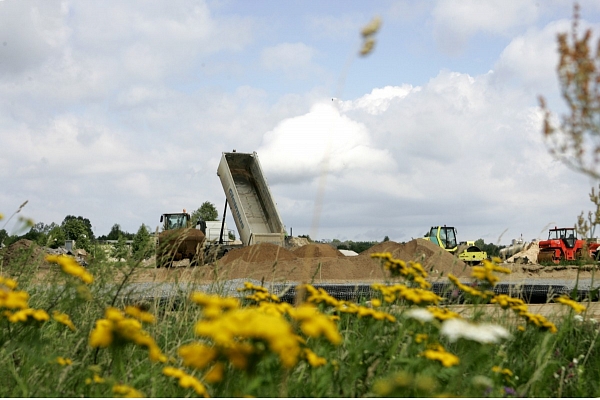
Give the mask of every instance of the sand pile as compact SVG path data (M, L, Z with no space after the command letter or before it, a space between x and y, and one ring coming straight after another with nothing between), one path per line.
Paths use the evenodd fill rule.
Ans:
M43 249L34 242L26 239L21 239L7 247L0 253L0 257L3 257L2 266L4 271L8 270L10 274L10 269L17 268L22 269L24 266L37 268L38 267L49 267L49 264L44 261L45 253Z
M536 264L539 251L539 244L536 242L532 242L522 251L517 253L511 257L506 260L507 263L517 263L532 264Z
M261 243L254 245L245 247L229 251L220 261L220 264L225 265L231 264L234 261L240 259L246 262L253 262L258 263L267 261L272 262L282 260L292 260L297 257L291 252L282 247L269 243Z
M313 243L302 246L293 251L294 255L298 257L305 258L310 258L333 257L344 257L344 255L338 250L327 244L322 244Z
M215 264L198 267L198 276L221 280L245 278L268 282L335 282L339 283L381 281L389 278L388 272L382 269L380 261L369 256L375 252L390 252L394 258L406 261L412 260L420 262L428 272L431 278L446 277L448 273L465 277L470 274L470 268L446 251L423 239L416 239L404 244L388 241L377 245L355 257L345 257L336 249L327 244L318 244L314 243L300 247L292 252L272 244L264 243L230 251L227 255Z
M421 264L431 277L446 276L450 273L456 276L469 275L471 270L465 263L455 257L451 254L425 239L417 238L404 244L400 244L392 241L386 241L374 246L360 254L357 258L369 257L373 253L390 252L395 259L399 259L405 261L413 261L421 263Z

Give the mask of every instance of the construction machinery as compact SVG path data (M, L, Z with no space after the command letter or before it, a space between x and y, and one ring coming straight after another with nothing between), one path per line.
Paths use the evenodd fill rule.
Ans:
M162 230L158 235L158 239L156 255L156 264L157 268L166 267L170 267L174 261L180 261L186 259L190 260L190 264L194 264L200 262L200 256L203 252L205 239L205 234L202 230L191 226L192 222L190 214L184 209L182 213L173 213L161 215Z
M226 196L226 202L229 206L241 240L244 246L262 243L272 243L284 247L285 233L284 226L262 170L257 153L238 153L234 151L223 153L217 172Z
M219 259L232 249L262 243L272 243L284 247L285 235L284 226L263 173L256 153L238 153L234 152L224 152L217 170L226 198L222 221L199 221L195 227L191 227L191 216L185 210L181 213L164 214L160 217L164 227L158 236L157 257L157 267L170 266L173 261L190 260L190 264L202 263ZM225 222L228 204L241 240L241 244L230 242Z
M456 229L453 227L448 227L444 225L431 227L429 232L425 234L425 239L430 241L445 250L456 256L464 262L470 265L476 265L488 258L487 253L475 245L474 241L457 242Z
M575 228L558 228L549 229L548 239L539 242L538 263L553 263L557 264L561 262L581 260L585 257L589 259L598 260L600 256L598 249L600 245L599 243L590 243L583 239L578 239Z

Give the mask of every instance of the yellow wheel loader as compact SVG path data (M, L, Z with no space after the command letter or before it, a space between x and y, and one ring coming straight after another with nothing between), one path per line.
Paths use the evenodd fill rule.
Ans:
M474 241L467 241L458 243L456 237L456 231L455 227L439 226L430 227L430 231L425 235L424 239L428 240L445 250L456 256L464 262L470 265L475 265L480 264L483 260L488 258L487 253L475 245Z

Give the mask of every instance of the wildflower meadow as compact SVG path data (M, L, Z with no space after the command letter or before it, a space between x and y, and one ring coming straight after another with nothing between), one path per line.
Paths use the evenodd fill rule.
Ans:
M284 302L261 286L246 282L236 296L190 291L167 301L136 301L127 295L130 275L141 265L130 262L111 263L97 259L84 268L69 256L47 256L45 260L53 266L43 279L36 278L36 267L27 264L26 258L11 265L0 265L0 395L6 397L343 397L457 396L474 397L591 397L600 395L600 348L597 323L586 315L586 304L563 296L551 300L568 310L556 319L532 313L520 298L494 293L494 286L508 270L491 261L472 268L472 283L462 282L452 275L448 276L453 292L459 292L462 308L454 307L459 299L434 293L421 264L393 259L389 252L371 255L389 272L390 280L372 285L374 295L351 302L338 300L307 282L297 287L295 304Z

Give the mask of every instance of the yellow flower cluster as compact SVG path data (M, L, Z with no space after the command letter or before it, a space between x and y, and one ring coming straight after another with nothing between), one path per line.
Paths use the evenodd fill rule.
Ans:
M305 348L303 354L303 356L311 366L316 368L317 367L327 364L327 360L325 358L321 357L316 354L311 350L307 348Z
M149 358L153 361L167 362L167 358L162 352L153 339L147 332L143 330L139 320L132 318L127 318L123 312L114 307L110 307L105 310L105 318L97 320L94 328L91 332L89 338L89 343L91 347L98 347L105 348L111 345L117 339L134 342L137 345L148 348L149 352Z
M576 313L580 313L586 310L585 306L575 301L564 295L555 299L555 302L557 302L568 306L572 308Z
M72 257L64 255L47 255L45 258L46 261L58 264L61 267L62 271L69 275L73 276L79 279L83 282L90 285L93 281L93 277L85 268L78 264L76 260Z
M212 295L199 292L194 292L191 296L192 301L202 307L203 311L203 316L208 319L219 317L223 311L235 309L240 306L239 300L232 297L223 297L216 295Z
M446 351L441 345L434 345L428 349L421 353L420 355L431 360L438 361L445 367L449 367L460 364L460 359L455 355Z
M16 291L18 283L13 279L0 276L0 309L4 308L10 310L19 309L23 310L28 308L29 293L22 291ZM12 314L6 310L3 314L6 316Z
M122 384L118 384L113 386L112 390L114 395L118 397L129 398L138 398L145 397L141 392L130 386Z
M326 292L323 288L316 289L311 285L305 284L298 287L308 292L307 303L314 304L318 304L322 303L334 307L338 312L343 313L354 314L360 317L371 317L377 320L387 320L391 322L395 322L396 318L390 314L370 308L358 305L351 302L337 300ZM372 299L372 305L380 304L379 299Z
M148 312L142 310L138 307L134 306L126 306L124 312L128 315L142 322L153 324L155 323L155 319L154 315Z
M175 378L179 379L179 385L184 388L192 388L200 396L207 398L209 397L208 393L205 386L195 377L184 372L183 370L168 366L162 370L164 375Z
M53 319L60 323L64 324L65 325L72 331L76 331L76 328L72 321L68 315L55 310L54 312L53 310Z
M443 299L431 291L418 288L410 288L405 285L399 284L388 286L381 284L373 284L372 288L381 292L385 301L389 303L393 302L397 299L403 299L414 304L424 304L431 303L436 304Z
M325 336L332 344L337 345L341 343L342 339L334 322L329 318L321 313L313 306L309 304L303 304L298 307L290 309L289 314L293 319L299 322L301 331L306 335L314 338L322 336Z
M493 297L490 302L493 304L497 304L504 309L509 308L517 312L527 312L527 306L523 300L516 298L514 298L504 294L500 294Z
M279 303L280 301L279 297L273 294L270 294L267 289L261 286L255 285L250 282L244 282L244 288L237 289L240 291L252 291L253 293L245 297L246 299L254 301L258 303L270 301L272 302Z
M437 320L442 321L450 319L461 318L463 317L460 314L450 310L446 308L441 308L433 306L428 306L427 309Z
M93 378L86 378L85 382L87 386L88 385L92 383L96 383L98 384L105 383L105 379L101 377L96 373L94 373Z
M549 321L543 316L539 314L533 314L528 311L528 308L524 301L520 299L511 297L503 294L500 294L493 297L490 302L496 304L505 309L508 308L518 313L518 315L526 319L528 323L532 323L538 327L545 329L553 333L557 333L557 328L553 323Z
M448 274L448 279L459 289L466 293L476 297L479 297L485 300L486 299L493 296L495 294L491 291L487 290L482 292L472 287L465 285L460 282L458 278L451 274Z
M473 266L471 275L472 277L481 281L486 281L493 286L501 279L494 274L494 272L498 272L508 274L512 273L510 269L496 265L495 263L488 260L483 260L482 266Z
M493 366L492 369L493 372L501 374L506 377L511 377L513 376L513 372L510 369L506 368L502 368L499 366Z
M525 318L527 322L535 325L540 328L547 330L552 333L556 333L558 331L554 323L553 323L548 320L543 316L539 314L533 314L529 312L525 311L526 312L520 312L519 315Z
M371 258L378 258L383 261L384 269L389 270L392 276L402 276L409 281L413 281L418 284L421 289L427 289L431 288L431 284L425 279L428 275L421 265L420 263L416 263L412 261L409 261L408 266L404 261L393 258L391 253L387 252L383 253L375 253L371 254Z
M248 340L252 341L259 340L265 342L271 351L277 354L283 365L288 368L296 365L301 350L291 325L284 318L266 314L255 308L248 308L244 309L237 309L225 312L218 318L198 321L195 327L196 335L212 339L217 347L226 349L231 347L241 340ZM239 358L237 350L234 355ZM253 351L251 346L248 350Z
M396 318L392 315L388 313L371 308L358 305L354 303L348 302L344 302L344 304L338 309L342 312L355 314L359 317L371 317L377 320L386 320L390 322L396 322Z
M30 317L35 320L41 322L48 321L50 317L46 311L39 309L26 308L20 310L13 313L9 311L4 311L3 315L6 316L8 321L12 323L22 322L26 322Z
M67 366L72 364L72 360L68 358L60 357L60 356L55 359L56 363L62 366Z

